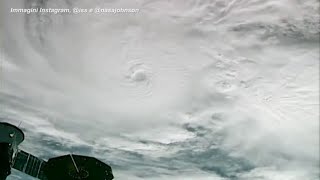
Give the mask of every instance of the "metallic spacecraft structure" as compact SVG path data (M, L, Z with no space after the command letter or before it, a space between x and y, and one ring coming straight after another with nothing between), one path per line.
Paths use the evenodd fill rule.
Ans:
M93 157L78 155L71 154L52 158L47 161L41 159L37 157L18 148L19 144L23 142L24 138L24 134L22 130L15 126L11 124L3 122L0 122L0 180L5 180L11 173L11 168L13 168L41 180L55 180L59 179L68 180L111 180L114 178L111 167L103 162Z

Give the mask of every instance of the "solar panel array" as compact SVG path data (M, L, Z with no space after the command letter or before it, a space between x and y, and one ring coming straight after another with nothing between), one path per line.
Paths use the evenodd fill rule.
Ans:
M24 151L20 150L17 154L16 158L14 159L14 163L13 168L18 170L31 176L42 180L47 180L47 179L44 174L43 169L46 163L45 161L30 154Z

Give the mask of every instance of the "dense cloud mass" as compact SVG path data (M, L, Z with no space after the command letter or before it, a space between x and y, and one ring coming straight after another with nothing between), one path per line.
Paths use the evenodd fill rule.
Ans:
M20 148L46 159L50 157L72 153L94 156L111 165L117 180L162 180L166 179L187 180L317 180L319 176L319 26L319 0L131 0L76 0L2 0L1 5L1 57L0 120L16 124L22 121L21 127L27 136ZM22 9L39 8L66 9L123 8L138 9L138 12L114 13L28 13L10 12L11 8ZM11 180L31 178L14 171Z

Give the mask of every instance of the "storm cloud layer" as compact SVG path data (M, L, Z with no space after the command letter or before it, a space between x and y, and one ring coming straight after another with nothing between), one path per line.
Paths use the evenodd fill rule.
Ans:
M319 178L319 34L319 0L177 0L173 1L151 0L118 1L108 0L76 0L2 0L1 5L1 57L0 120L16 124L22 121L21 128L25 131L26 139L21 148L43 158L72 153L94 156L113 166L116 179L147 180L175 179L222 180L234 179L245 180L315 180ZM36 8L134 8L140 11L136 13L105 14L73 13L10 13L10 8ZM14 172L10 179L27 179Z

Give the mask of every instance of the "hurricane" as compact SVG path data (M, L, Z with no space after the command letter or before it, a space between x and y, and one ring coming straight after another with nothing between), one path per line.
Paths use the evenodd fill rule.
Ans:
M19 125L27 137L19 147L44 159L56 156L73 153L96 157L112 166L115 179L124 180L270 180L319 180L319 61L320 47L319 0L131 0L90 0L2 0L1 5L0 37L1 43L0 102L0 121ZM14 170L9 180L33 178Z

